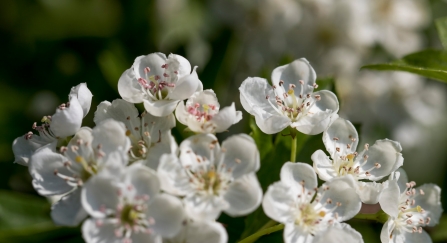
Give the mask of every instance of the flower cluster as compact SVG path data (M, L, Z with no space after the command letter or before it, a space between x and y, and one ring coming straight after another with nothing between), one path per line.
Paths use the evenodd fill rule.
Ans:
M220 143L214 133L224 132L242 119L242 112L236 110L234 103L222 109L213 90L205 90L195 71L183 56L155 53L137 57L132 67L124 72L117 85L122 99L100 102L94 114L95 128L82 127L83 119L90 109L92 95L85 83L73 87L69 94L69 102L60 105L52 116L45 116L40 127L35 122L32 126L39 134L28 133L14 140L13 149L17 163L28 167L34 188L41 196L56 196L60 199L52 205L51 216L57 225L76 226L82 223L82 234L87 243L113 242L120 243L162 242L169 243L196 242L228 242L228 236L224 226L217 221L222 212L232 217L246 216L256 210L261 204L265 214L284 228L283 238L286 243L363 242L362 235L344 222L361 213L362 205L379 203L384 213L388 215L380 237L383 242L430 242L430 238L421 227L436 225L442 212L439 187L429 184L415 189L415 182L407 182L405 173L400 168L403 164L400 143L386 139L379 140L372 146L365 144L363 150L357 152L359 137L354 125L338 116L339 103L335 94L327 90L317 90L316 74L309 62L303 58L275 69L272 74L272 85L262 78L247 78L240 86L240 98L243 108L254 117L257 125L266 134L278 133L288 127L293 130L292 142L296 142L296 132L312 135L323 133L323 141L330 158L321 150L315 151L311 157L313 167L305 163L283 162L279 181L269 185L264 194L256 173L261 167L260 154L253 138L245 134L232 135ZM171 132L177 121L187 126L187 130L196 134L186 138L178 145ZM133 103L143 103L145 110L140 113ZM317 177L325 182L319 187ZM388 176L389 180L378 182Z

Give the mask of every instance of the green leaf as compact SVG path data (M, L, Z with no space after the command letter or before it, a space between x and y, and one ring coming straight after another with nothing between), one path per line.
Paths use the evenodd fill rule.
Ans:
M255 119L252 115L250 118L249 125L252 131L250 135L251 135L253 139L254 139L258 149L260 152L260 158L261 160L271 151L273 147L272 136L268 134L263 133L256 124Z
M438 32L439 37L445 50L447 50L447 17L442 17L444 18L439 18L435 20L436 25Z
M0 190L0 235L6 230L16 229L24 227L29 227L35 225L46 225L53 224L49 216L50 212L50 204L46 200L42 198L19 193L15 193L8 191Z
M362 69L366 69L384 71L404 71L416 74L430 78L440 81L447 82L447 52L438 50L426 50L419 52L408 55L399 60L390 63L378 64L367 65L362 67Z

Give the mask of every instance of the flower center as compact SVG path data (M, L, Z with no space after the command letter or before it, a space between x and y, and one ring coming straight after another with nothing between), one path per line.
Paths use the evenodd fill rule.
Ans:
M188 113L194 117L198 122L205 122L211 120L213 116L217 114L219 110L219 108L212 104L205 104L195 103L195 104L188 106L187 109Z
M301 87L300 94L297 96L294 89L297 87L293 84L289 84L289 90L286 92L284 88L284 81L281 80L279 83L279 87L273 86L273 90L275 94L275 99L266 96L266 98L272 107L280 114L286 116L293 121L297 121L303 117L309 115L314 114L310 111L314 104L318 101L322 99L320 95L303 94L304 86L304 81L300 80ZM315 83L313 87L318 87Z
M175 87L175 83L178 77L178 71L172 70L168 64L163 64L161 67L165 70L162 76L156 75L150 75L151 70L148 66L144 70L145 74L145 78L139 78L138 81L144 93L149 97L154 100L161 100L166 99L170 91L170 89Z
M414 188L417 184L414 182L410 182L406 184L407 188L401 194L399 202L399 213L397 219L395 220L396 226L408 232L415 233L422 233L422 227L428 225L431 220L427 213L420 205L416 205L415 197L417 194L421 195L425 195L425 192L421 189L418 190Z

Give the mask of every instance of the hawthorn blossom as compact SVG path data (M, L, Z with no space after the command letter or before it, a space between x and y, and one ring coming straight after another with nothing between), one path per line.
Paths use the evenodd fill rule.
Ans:
M85 218L86 214L80 202L80 189L82 185L101 171L106 171L112 174L117 174L128 162L126 154L131 144L125 134L125 130L123 124L110 119L100 124L92 130L86 127L81 128L70 141L66 147L61 147L60 154L56 152L48 145L39 150L31 157L31 161L29 165L29 171L33 179L32 183L35 189L40 195L47 196L53 196L58 195L63 196L60 201L53 205L51 215L55 223L62 225L70 225L74 226L78 224Z
M12 148L14 153L15 158L14 162L28 167L29 160L35 151L48 144L53 144L52 147L56 147L58 140L62 140L76 133L80 128L82 123L82 119L86 116L90 108L92 94L84 82L72 88L69 94L69 102L60 105L52 116L44 116L41 121L42 125L38 126L36 122L32 125L32 129L36 130L40 134L37 135L30 131L24 135L14 139Z
M191 66L187 59L179 55L171 54L167 57L162 53L153 53L146 56L140 56L135 59L132 67L124 72L120 78L118 84L118 90L122 98L127 101L133 103L143 103L147 112L155 116L166 116L174 111L179 101L189 98L194 92L203 90L203 86L196 73L196 67L191 71Z
M324 243L332 242L355 243L362 243L364 242L361 234L355 230L351 228L352 227L348 224L343 223L341 224L336 224L331 226L327 228L327 230L318 234L314 237L313 243Z
M348 175L344 177L334 179L317 188L317 177L312 167L307 164L286 162L281 169L280 176L280 180L269 186L262 203L265 214L272 219L285 225L283 237L286 243L310 243L319 240L317 236L323 233L331 226L336 225L355 216L360 210L361 206L361 202L354 189L355 185L355 181L352 176Z
M373 146L369 147L369 143L364 145L364 149L360 152L356 152L358 141L358 135L356 130L352 123L342 118L337 118L323 134L323 141L327 151L328 151L332 160L321 150L318 150L312 154L313 167L321 180L328 181L334 178L341 177L349 174L353 176L357 182L355 187L363 203L372 204L377 203L381 192L388 185L374 182L387 176L392 172L399 168L403 163L403 158L401 152L402 149L399 143L388 139L381 140L377 140ZM370 182L364 182L359 180L370 180Z
M319 86L315 83L316 77L315 72L309 63L305 58L300 58L289 64L275 68L272 73L272 80L273 86L270 86L265 79L255 77L244 80L240 87L240 98L242 105L247 112L255 116L256 123L263 132L269 134L277 133L290 126L305 134L313 135L323 132L337 115L339 105L336 95L330 91L324 90L313 93L314 88Z
M82 228L83 237L87 243L162 243L162 237L173 237L180 231L185 218L184 212L181 201L176 197L166 194L160 194L160 183L155 171L139 163L135 163L126 168L121 175L113 177L106 173L102 173L88 181L82 191L81 199L84 207L91 217L84 222Z
M259 152L252 138L244 134L234 135L226 139L220 146L216 137L211 134L199 134L188 138L181 143L179 149L179 155L173 154L165 154L161 158L158 170L162 189L171 194L182 197L188 214L200 219L215 220L222 211L231 216L241 216L252 212L260 205L262 197L262 190L255 173L259 169L260 163Z
M391 174L389 181L389 186L383 192L380 198L380 204L383 211L389 215L388 221L384 225L380 236L382 243L409 243L424 242L428 243L432 242L431 237L421 228L427 226L432 227L438 223L443 210L440 200L441 196L441 190L437 185L431 184L425 184L415 189L416 183L412 181L408 182L407 176L404 170L400 169L398 171Z
M228 243L228 236L226 231L224 227L220 223L213 221L204 220L196 219L189 218L188 220L184 221L184 225L180 231L175 237L169 238L164 238L162 243L183 243L187 242L196 243L206 243L210 242L217 243Z
M141 160L143 160L146 165L153 169L157 169L157 168L161 154L173 152L176 148L171 146L174 144L170 129L175 127L175 118L173 114L169 114L163 117L156 117L144 111L141 115L133 104L121 99L116 99L111 103L107 101L104 101L99 104L95 113L94 122L98 125L103 121L110 118L124 123L127 130L126 134L129 138L131 142L131 148L128 153L130 162Z
M230 107L226 107L220 110L220 105L213 90L205 90L194 93L186 102L186 107L183 101L179 103L176 109L176 116L179 122L187 126L191 131L199 133L217 133L225 131L232 125L238 122L242 119L242 112L236 110L233 102Z

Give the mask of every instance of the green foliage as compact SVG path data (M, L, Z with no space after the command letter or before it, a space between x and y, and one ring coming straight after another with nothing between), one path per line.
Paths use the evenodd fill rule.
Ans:
M250 134L255 141L257 147L260 153L260 156L261 162L265 156L271 151L273 147L272 136L267 134L263 133L256 124L255 120L253 116L250 117L249 125L252 131Z
M444 18L439 18L435 21L438 32L439 37L445 50L447 50L447 17L442 17Z
M362 69L366 69L384 71L404 71L416 74L440 81L447 82L447 52L438 50L425 50L419 52L408 55L399 60L394 61L390 63L378 64L367 65L362 67Z

